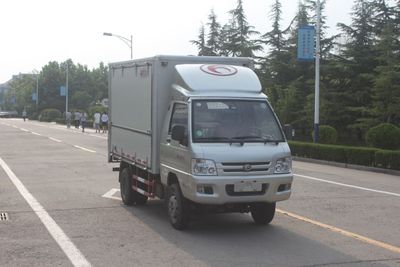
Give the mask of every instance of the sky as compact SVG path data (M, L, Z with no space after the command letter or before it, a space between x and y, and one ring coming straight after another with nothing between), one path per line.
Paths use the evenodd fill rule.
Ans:
M197 55L197 48L189 41L197 39L201 25L207 23L210 10L214 9L219 23L223 24L227 23L229 18L228 11L236 7L237 0L107 0L13 0L11 1L1 1L0 7L0 84L10 80L13 75L20 73L31 73L35 70L40 71L44 65L51 61L62 62L70 58L76 64L86 65L90 68L98 67L100 62L108 63L130 59L130 50L127 45L117 38L112 36L103 36L104 31L129 38L133 35L133 58L140 58L163 54L168 55ZM243 4L248 23L261 33L271 30L271 22L269 16L273 0L243 0ZM351 24L350 14L353 4L353 0L328 0L325 13L330 33L337 33L336 23L341 22ZM295 14L298 6L298 0L281 0L283 15L282 27L286 28Z

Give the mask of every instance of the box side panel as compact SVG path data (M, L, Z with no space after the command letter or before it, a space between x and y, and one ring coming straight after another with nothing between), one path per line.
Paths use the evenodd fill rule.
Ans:
M111 66L110 71L110 128L110 146L109 151L112 153L149 168L152 166L151 157L151 141L152 137L151 122L151 105L152 91L151 86L152 68L151 64L137 64L125 66Z

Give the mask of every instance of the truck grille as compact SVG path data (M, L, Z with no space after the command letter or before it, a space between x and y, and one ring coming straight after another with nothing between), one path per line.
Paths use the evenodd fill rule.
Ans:
M271 164L271 162L227 162L225 163L221 163L221 169L222 169L224 173L262 173L260 172L264 173L269 171Z

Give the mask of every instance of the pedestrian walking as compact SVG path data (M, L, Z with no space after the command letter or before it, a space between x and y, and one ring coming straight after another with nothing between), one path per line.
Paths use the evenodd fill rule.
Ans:
M80 119L81 119L81 115L79 111L76 111L74 114L74 116L75 128L79 129Z
M82 132L84 132L86 124L87 117L87 113L85 112L84 111L81 115L80 121L82 129Z
M66 115L66 122L67 128L70 128L71 124L72 114L71 112L67 111L65 117Z
M101 116L101 121L102 125L103 133L106 133L108 129L108 120L109 120L108 116L106 112L102 112L104 113Z
M27 113L25 109L24 109L22 113L23 120L25 121L27 116Z
M96 133L99 132L100 134L100 124L101 114L99 112L95 112L94 115L94 124Z

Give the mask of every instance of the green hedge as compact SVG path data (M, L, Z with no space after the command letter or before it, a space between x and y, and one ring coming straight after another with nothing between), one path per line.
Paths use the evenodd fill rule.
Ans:
M346 156L346 163L351 164L367 166L375 166L375 154L377 150L377 149L372 148L358 147L347 147L345 148Z
M51 109L45 109L42 111L41 112L39 116L40 120L41 121L50 122L54 121L58 118L60 118L62 117L62 113L57 109L49 108Z
M343 163L392 169L400 170L400 151L385 150L373 148L357 147L334 145L319 144L293 141L289 141L289 145L293 156L317 159L322 160L333 161Z
M337 135L338 137L337 131L336 129L328 125L322 125L320 126L319 127L319 143L328 144L335 144L337 141ZM312 138L314 141L314 131L312 134Z
M378 150L375 154L375 162L377 167L400 170L400 151L399 151L398 151Z
M400 148L400 128L392 124L387 123L383 123L379 125L369 129L366 134L366 141L370 146L379 148L384 149L395 150Z

